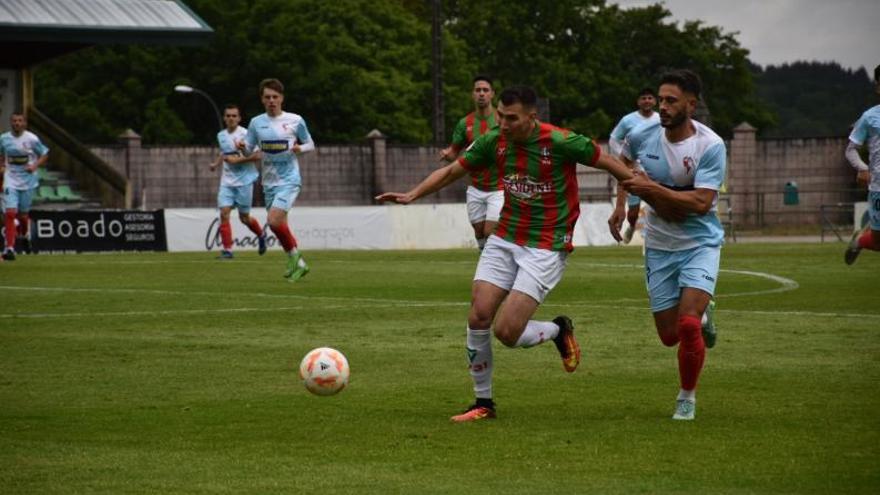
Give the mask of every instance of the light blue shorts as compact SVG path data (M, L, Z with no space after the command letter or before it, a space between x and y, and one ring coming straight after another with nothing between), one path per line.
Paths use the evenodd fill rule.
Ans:
M267 209L274 208L286 211L290 210L299 194L302 186L298 184L289 184L291 185L267 186L264 187L264 198Z
M641 198L635 195L629 194L627 198L627 206L630 207L639 206L641 202Z
M701 246L692 249L680 251L666 251L648 248L645 253L646 273L646 282L652 312L656 313L673 307L678 304L682 288L697 288L713 296L719 271L721 247L717 246Z
M240 213L249 213L253 202L253 183L245 186L227 186L221 185L219 189L217 198L218 208L232 207L237 208Z
M880 231L880 191L870 191L868 197L868 206L870 229L876 231Z
M20 190L11 188L6 188L4 192L4 208L8 210L10 209L14 209L21 213L26 213L30 211L36 188L24 190Z

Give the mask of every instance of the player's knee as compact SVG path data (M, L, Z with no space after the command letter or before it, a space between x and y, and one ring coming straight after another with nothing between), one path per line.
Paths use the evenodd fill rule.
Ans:
M522 329L516 329L503 323L496 322L494 333L495 337L504 345L508 347L515 347L521 333L522 333Z
M482 312L477 310L476 308L472 308L468 318L468 323L470 328L475 329L489 329L492 323L492 319L491 315L486 312Z
M700 317L695 315L681 315L678 320L677 331L678 337L682 344L688 346L696 345L702 338L701 333L701 326Z
M250 218L248 214L240 214L239 216L239 220L244 224L249 224L250 220Z

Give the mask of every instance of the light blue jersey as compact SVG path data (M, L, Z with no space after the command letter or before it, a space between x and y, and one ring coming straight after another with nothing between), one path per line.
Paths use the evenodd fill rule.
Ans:
M867 144L869 155L869 163L868 163L871 179L869 186L869 190L873 192L880 192L880 104L865 111L855 124L853 130L848 139L859 146Z
M609 138L609 144L610 150L614 156L620 155L623 144L628 134L637 127L642 124L650 122L659 122L659 113L653 112L649 117L645 117L638 111L634 111L624 116L618 123L612 131Z
M262 167L262 182L264 187L288 185L301 186L301 178L296 154L292 151L294 144L300 143L300 152L312 151L315 147L304 119L299 115L283 111L278 117L271 117L265 113L251 120L249 124L245 140L247 153L251 152L258 147L263 152Z
M37 161L38 158L46 154L49 150L34 133L24 130L21 135L16 136L11 132L7 132L0 135L0 151L5 155L6 165L4 176L4 188L19 190L28 190L36 188L39 183L39 177L37 173L28 171L27 167Z
M230 164L224 160L223 165L223 172L221 178L221 186L239 187L253 184L258 179L258 172L253 162L246 162L239 164ZM225 129L221 131L217 134L217 139L221 154L224 156L237 156L241 154L237 143L245 141L247 130L239 126L231 133Z
M696 130L694 135L680 142L672 143L667 140L664 128L657 122L639 126L627 136L622 151L623 156L635 162L653 180L674 190L691 190L702 188L718 191L724 179L726 164L726 148L721 138L705 125L692 120L692 124ZM716 213L716 198L709 213L701 215L690 213L684 222L669 222L663 219L649 206L646 213L645 232L645 247L668 251L677 251L690 249L700 246L721 246L725 234Z

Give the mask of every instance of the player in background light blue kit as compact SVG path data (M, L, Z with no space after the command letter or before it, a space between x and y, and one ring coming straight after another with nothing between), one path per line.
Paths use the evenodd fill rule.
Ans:
M245 140L247 130L239 126L241 119L239 106L232 104L227 104L224 109L224 122L227 128L218 132L217 137L220 153L210 167L213 172L222 163L221 181L218 191L218 207L220 211L220 233L222 249L219 259L233 259L232 251L233 241L230 217L232 208L238 208L239 220L257 236L259 255L266 253L266 236L258 221L249 215L253 200L253 185L260 176L253 162L259 159L258 155L246 161L239 149L239 143Z
M10 120L12 130L0 135L0 168L4 169L3 189L5 210L5 234L6 246L1 259L9 261L15 260L15 242L17 236L22 238L27 249L29 249L29 213L35 191L39 184L38 168L46 164L49 150L36 135L27 130L27 122L23 112L14 112Z
M855 125L849 137L849 142L844 156L857 171L857 179L859 183L868 185L868 202L869 224L861 231L857 231L853 236L845 253L845 264L853 264L862 249L880 251L880 105L876 105L864 112ZM858 148L867 144L869 155L869 164L864 163L858 153ZM874 70L875 91L880 95L880 64Z
M258 147L262 156L262 181L268 216L269 227L277 237L288 256L287 267L284 276L291 281L297 281L309 272L309 268L297 247L297 242L288 225L288 212L294 203L301 190L301 179L297 154L312 151L315 147L305 121L300 115L283 111L284 87L278 79L264 79L259 86L260 96L266 112L250 121L245 139L239 147L251 158Z
M643 88L636 99L638 110L625 115L618 123L612 131L609 138L609 146L612 156L620 157L622 147L628 134L639 125L650 122L659 122L659 114L654 109L656 102L656 94L652 88ZM622 236L623 243L627 244L631 241L639 216L641 199L634 195L628 195L619 188L618 193L618 202L623 202L625 198L628 207L627 214L627 226Z
M651 308L659 338L665 346L677 346L680 387L673 420L694 420L697 381L704 362L706 345L701 320L713 296L718 275L724 232L716 213L717 193L725 177L726 149L722 139L706 126L692 119L701 91L701 82L696 74L685 69L664 74L659 88L660 122L642 125L629 134L622 150L624 161L631 166L638 164L636 176L621 183L626 192L652 198L652 204L647 207L645 224L646 264L646 280ZM614 236L619 239L624 213L619 203L609 222Z

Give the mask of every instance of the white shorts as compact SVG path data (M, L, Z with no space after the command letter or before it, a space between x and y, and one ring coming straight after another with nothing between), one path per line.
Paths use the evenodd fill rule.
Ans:
M468 217L471 223L474 224L485 221L497 222L504 203L504 190L485 192L473 186L468 186L466 194Z
M565 267L568 253L564 251L556 251L520 246L491 234L479 258L474 279L488 282L507 291L515 290L529 295L541 304L549 293L560 282Z

